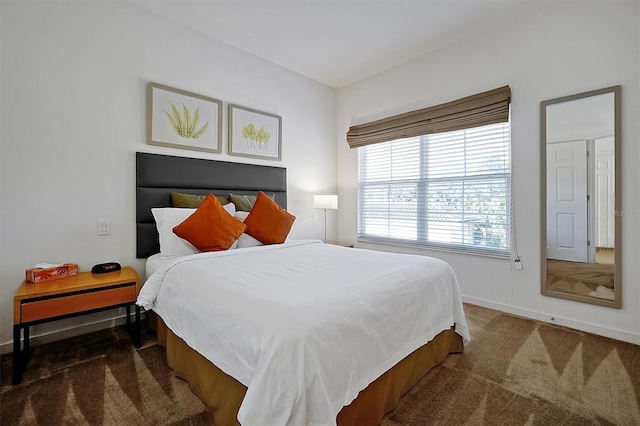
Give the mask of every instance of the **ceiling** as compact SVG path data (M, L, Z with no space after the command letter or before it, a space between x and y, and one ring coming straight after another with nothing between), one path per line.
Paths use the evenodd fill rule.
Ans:
M541 7L552 0L251 0L130 0L147 10L331 87L339 88L383 71L465 38L472 37L508 22Z

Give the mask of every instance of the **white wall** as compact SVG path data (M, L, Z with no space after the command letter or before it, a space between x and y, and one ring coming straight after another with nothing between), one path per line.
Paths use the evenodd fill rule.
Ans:
M143 275L144 262L135 258L135 151L281 166L288 168L288 208L297 218L291 235L296 238L323 238L323 222L313 223L313 193L336 193L335 90L122 2L59 2L0 2L1 45L0 162L0 233L0 343L6 351L11 343L13 294L23 280L25 269L39 262L76 262L84 272L97 262L114 261L133 266ZM226 143L227 102L282 115L283 162L263 161L145 145L146 87L148 80L224 100L224 139ZM96 327L108 326L121 309L37 326L33 328L33 336L97 321ZM97 237L97 219L111 219L111 236Z
M441 252L368 244L360 246L384 250L432 255L448 261L455 269L466 301L542 320L554 317L557 323L640 344L640 260L639 152L639 14L637 1L563 2L546 7L491 32L451 46L339 90L337 131L340 208L338 212L338 238L344 241L356 241L357 195L357 153L346 145L345 133L351 124L422 107L441 103L508 84L512 87L512 155L517 245L524 267L522 271L511 270L510 262L487 258ZM622 85L622 207L626 214L623 218L622 265L623 308L619 310L542 296L540 292L541 273L540 126L539 103L544 100L619 84Z

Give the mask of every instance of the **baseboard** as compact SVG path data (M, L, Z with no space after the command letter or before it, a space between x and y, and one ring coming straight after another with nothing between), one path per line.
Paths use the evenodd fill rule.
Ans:
M30 336L29 342L32 347L50 342L67 338L97 331L126 324L126 315L119 316L95 321L76 326L68 327ZM10 353L13 349L13 341L0 343L0 354ZM141 313L141 321L145 318L145 314ZM134 321L133 316L131 321Z
M559 325L578 330L622 341L638 345L640 345L640 335L631 333L624 331L566 318L560 317L546 313L525 309L493 302L473 297L463 296L463 302L471 304L485 307L499 311L536 320L547 323Z

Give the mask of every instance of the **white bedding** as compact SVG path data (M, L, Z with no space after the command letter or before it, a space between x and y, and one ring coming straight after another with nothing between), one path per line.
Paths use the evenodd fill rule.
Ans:
M145 264L146 278L148 278L156 271L160 269L164 266L168 266L175 262L176 258L163 258L160 253L157 253L149 257L148 257Z
M449 265L437 259L414 255L402 255L334 246L315 241L296 241L283 244L184 256L157 270L142 287L137 303L146 309L154 309L171 329L191 347L248 388L237 418L242 425L335 424L337 413L356 398L359 392L402 359L455 323L456 331L467 343L469 336L456 277Z

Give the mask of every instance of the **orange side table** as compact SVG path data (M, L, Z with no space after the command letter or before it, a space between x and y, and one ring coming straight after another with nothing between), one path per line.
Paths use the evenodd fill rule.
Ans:
M124 306L126 307L126 321L128 330L136 347L140 347L140 307L135 304L135 324L132 328L130 306L134 305L140 289L140 280L135 270L130 267L125 267L118 271L101 274L93 274L89 272L82 272L75 276L62 279L36 283L23 282L14 295L13 364L13 377L12 384L20 384L29 356L29 327L36 324L47 322ZM24 347L21 349L21 336Z

